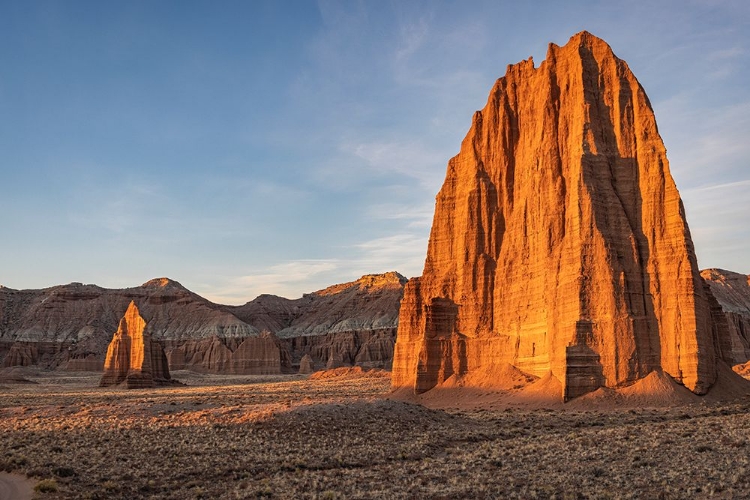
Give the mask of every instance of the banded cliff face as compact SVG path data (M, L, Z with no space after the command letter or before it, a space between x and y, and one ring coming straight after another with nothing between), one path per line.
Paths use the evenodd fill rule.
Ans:
M582 31L561 48L551 43L545 61L536 69L531 59L508 67L506 75L495 83L483 110L476 112L459 154L449 161L445 181L438 195L423 276L406 284L400 315L392 382L394 388L411 387L421 393L456 375L509 363L539 377L549 372L562 382L566 400L601 386L613 387L635 381L660 368L696 393L705 393L716 379L716 356L707 296L701 280L680 196L670 175L665 151L647 95L624 61L618 59L604 41Z
M729 334L729 361L733 364L744 364L750 359L750 276L721 269L707 269L702 271L701 275L705 280L725 317Z

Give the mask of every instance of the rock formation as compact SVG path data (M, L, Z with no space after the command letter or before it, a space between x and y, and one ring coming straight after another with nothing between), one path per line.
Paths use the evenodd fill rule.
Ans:
M208 373L226 373L233 352L229 346L238 341L234 339L223 339L215 336L210 338L193 340L168 342L166 348L168 362L171 370L183 370L188 369L199 372Z
M126 382L127 388L143 388L154 387L157 383L171 380L165 354L160 344L152 339L150 334L146 332L146 322L141 316L135 302L131 301L109 345L104 365L104 373L100 382L101 387L116 385Z
M538 377L550 374L560 381L565 401L601 386L624 386L660 369L697 394L704 394L716 380L720 335L712 329L710 305L698 268L680 197L670 174L666 154L647 95L624 61L618 59L604 41L582 31L562 47L550 43L545 62L535 69L532 59L507 67L506 75L495 82L484 109L476 112L458 155L449 160L445 182L438 195L423 276L407 283L401 308L392 379L393 388L411 388L419 394L443 383L446 379L507 364Z
M229 365L229 373L236 374L277 374L281 373L281 356L279 348L273 336L270 332L264 332L258 337L247 337L232 354Z
M263 295L245 305L228 309L240 319L257 327L263 325L279 337L282 349L287 351L292 364L296 364L304 354L309 354L317 364L324 367L332 356L341 366L357 365L369 368L391 368L398 320L399 305L406 279L395 271L382 274L366 275L355 281L332 286L325 289L305 295L301 299L291 300L267 295Z
M314 363L312 358L309 354L305 354L300 360L299 371L300 374L310 374L315 371L314 367Z
M155 340L186 341L217 336L224 338L241 338L258 335L259 330L245 323L219 305L213 303L191 292L175 281L159 277L138 287L122 289L107 289L92 285L73 283L40 290L24 290L0 289L0 357L5 344L34 345L39 347L29 362L51 368L66 366L66 360L86 359L92 354L102 363L113 331L117 329L120 316L132 300L136 300L144 314L149 318L149 328ZM98 364L74 362L67 364L72 369ZM59 354L49 351L52 345L58 345ZM6 355L3 362L11 362Z
M720 269L706 269L701 272L701 276L704 278L726 319L730 343L730 353L729 357L732 364L742 364L750 360L750 276Z
M325 365L333 351L345 365L391 368L399 305L406 279L396 272L377 275L367 275L355 281L329 287L294 300L264 294L242 306L226 306L213 303L191 292L175 281L159 277L135 288L109 289L76 283L39 290L15 290L0 287L0 362L4 366L40 365L46 368L64 368L70 370L101 370L112 332L117 329L120 316L132 299L137 301L143 314L149 318L149 333L165 347L171 370L187 369L210 373L227 373L236 369L250 375L252 365L262 372L296 371L296 363L308 352L319 365ZM246 339L258 339L263 330L273 333L272 339L279 351L280 368L267 366L277 356L266 340L250 341L235 358L234 354ZM253 345L270 357L258 365L261 354L247 351ZM242 358L256 360L247 364Z

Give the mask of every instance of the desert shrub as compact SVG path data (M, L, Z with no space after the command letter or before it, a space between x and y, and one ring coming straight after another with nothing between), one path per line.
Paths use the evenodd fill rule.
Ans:
M114 492L119 490L119 488L118 484L113 481L105 481L102 485L102 486L106 491L110 492Z
M56 481L53 479L44 479L39 482L33 489L37 492L44 493L48 493L57 492L58 489Z
M53 470L54 474L59 477L64 478L71 477L76 475L75 470L69 467L58 467Z

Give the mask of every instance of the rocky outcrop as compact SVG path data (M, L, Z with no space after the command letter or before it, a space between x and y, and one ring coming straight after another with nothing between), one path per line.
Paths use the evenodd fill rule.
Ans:
M407 279L398 273L391 272L383 274L366 275L355 281L331 286L323 290L303 295L301 299L291 300L264 295L242 306L227 308L236 316L249 324L260 325L282 338L365 330L370 331L395 327L397 325L399 302Z
M367 275L355 281L337 285L305 295L301 299L291 300L263 295L245 305L228 309L244 321L257 326L264 325L279 337L283 357L285 351L294 367L306 353L320 366L325 366L331 358L334 364L345 366L359 365L368 368L391 368L400 301L407 279L394 271L385 274Z
M282 352L277 338L269 332L263 332L260 336L230 339L215 337L208 339L169 343L167 353L170 369L175 370L187 369L204 373L225 373L249 375L276 374L286 371L291 371L291 365L286 351Z
M260 337L247 337L231 355L229 367L229 373L236 374L277 374L281 373L281 356L279 348L272 335L268 332L264 332Z
M397 327L372 330L364 330L333 332L322 335L315 335L299 336L281 339L281 343L290 354L290 358L297 360L304 355L310 355L314 361L320 365L327 365L328 360L333 356L337 359L341 366L361 366L365 368L377 368L390 369L392 365L393 353L396 340Z
M102 371L104 368L104 364L98 355L92 353L85 355L78 355L74 357L69 357L68 361L64 365L64 369L67 371Z
M569 399L601 386L616 387L631 384L659 368L697 394L704 394L717 379L718 346L712 326L709 299L701 279L680 196L670 175L666 154L647 95L624 61L617 58L605 42L583 31L562 47L550 44L545 61L536 68L532 59L508 67L506 75L495 83L483 110L476 112L459 154L449 161L445 181L438 195L423 276L407 283L402 303L392 377L393 387L425 392L449 379L508 363L538 378L550 374L562 383L562 397Z
M188 369L199 372L208 373L226 373L232 353L231 345L238 341L234 339L228 340L214 336L210 338L194 340L169 342L166 349L169 366L171 370L183 370Z
M309 354L305 354L300 360L299 369L299 374L310 374L315 371L314 366L314 362L312 358Z
M144 388L153 387L157 384L171 379L165 354L160 344L152 339L150 335L146 330L146 323L137 307L135 302L131 302L122 319L109 345L104 365L104 373L100 382L101 387L118 385L124 382L128 388Z
M0 356L3 360L2 367L17 367L37 365L44 367L55 367L64 361L68 359L69 353L73 348L73 345L69 343L47 342L23 342L0 342Z
M720 269L707 269L700 272L716 301L718 307L725 317L726 327L729 332L729 359L732 364L742 364L750 360L750 276Z

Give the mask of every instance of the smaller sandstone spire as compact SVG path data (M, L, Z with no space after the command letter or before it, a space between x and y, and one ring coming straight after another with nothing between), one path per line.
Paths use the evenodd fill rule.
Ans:
M171 379L165 354L160 344L152 339L146 331L146 323L134 301L131 301L108 347L104 368L104 373L100 382L101 387L117 385L125 381L128 388L138 388L153 387L156 382Z

